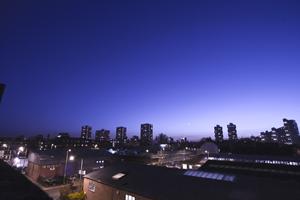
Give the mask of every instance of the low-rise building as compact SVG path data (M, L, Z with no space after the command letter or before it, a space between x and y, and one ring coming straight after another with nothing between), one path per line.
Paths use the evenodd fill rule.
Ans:
M67 157L67 149L53 149L55 150L38 151L34 151L29 153L28 160L27 175L35 180L36 180L40 177L45 179L46 178L51 178L60 177L64 176L65 170L66 159L67 159L66 172L66 176L77 176L80 170L84 171L84 173L88 173L102 168L115 162L115 158L112 154L105 150L83 149L72 149L68 154L69 159L65 157Z
M40 178L47 178L62 177L64 173L64 162L63 155L60 153L55 152L51 151L52 152L46 151L38 151L34 152L30 152L28 156L28 166L26 170L26 174L31 178L35 180L37 180Z
M225 172L219 169L212 169L184 170L153 166L121 163L122 164L113 165L88 174L84 178L84 186L83 188L88 200L179 200L185 199L189 200L194 199L245 199L249 200L282 199L282 197L294 199L300 195L299 187L300 183L295 179L283 179L277 178L256 176L231 172Z

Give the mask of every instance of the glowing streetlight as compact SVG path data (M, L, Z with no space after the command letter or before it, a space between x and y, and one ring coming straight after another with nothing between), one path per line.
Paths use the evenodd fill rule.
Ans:
M4 143L2 146L3 148L7 148L8 146L8 145Z
M25 148L22 146L21 145L18 149L17 155L18 153L18 155L23 152L24 152Z
M69 158L70 161L74 161L75 158L72 154Z
M24 150L24 147L22 146L21 146L17 149L21 152L25 151Z

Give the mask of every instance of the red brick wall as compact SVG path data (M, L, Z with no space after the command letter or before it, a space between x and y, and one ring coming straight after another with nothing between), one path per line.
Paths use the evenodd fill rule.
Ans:
M49 165L45 167L44 167L40 165L35 164L31 162L28 163L27 171L27 175L32 178L32 179L37 180L39 176L47 178L52 178L58 176L63 176L64 169L63 165L55 166L55 169L53 170L52 171L49 167Z
M148 198L147 198L128 192L120 190L117 189L101 183L85 178L84 177L84 182L83 186L84 192L85 192L87 196L87 200L125 200L125 195L127 194L135 197L135 200L152 200ZM90 183L95 185L95 190L94 192L90 191L88 187Z
M40 173L39 170L40 170L38 165L35 164L31 162L28 163L27 171L27 175L33 179L36 180L38 179Z

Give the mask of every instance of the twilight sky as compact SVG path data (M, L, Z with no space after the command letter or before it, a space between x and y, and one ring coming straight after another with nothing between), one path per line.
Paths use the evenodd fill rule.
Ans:
M76 0L22 1L6 0L0 2L0 45L0 81L8 85L0 107L0 135L11 135L55 134L62 131L69 132L75 136L79 135L81 125L88 124L95 129L105 128L115 132L115 126L127 126L129 135L138 134L141 122L153 123L155 134L162 132L175 137L186 136L193 140L205 136L213 136L213 126L219 124L225 127L230 122L237 124L239 136L255 135L274 126L281 127L283 117L300 121L300 1L277 1L220 1L131 0L109 1L82 1Z

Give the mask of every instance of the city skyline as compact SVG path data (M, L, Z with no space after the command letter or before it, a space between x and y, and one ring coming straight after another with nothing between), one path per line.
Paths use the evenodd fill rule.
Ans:
M254 1L241 3L237 1L227 2L217 1L185 2L183 6L183 1L159 2L134 1L130 2L95 2L88 4L83 4L78 1L54 3L50 2L19 2L17 7L13 1L4 3L0 23L4 30L0 33L4 51L0 55L0 82L6 85L0 108L0 135L14 135L55 134L61 132L68 132L78 137L82 125L89 124L96 130L104 128L114 133L116 126L126 126L128 135L139 135L140 124L148 122L154 125L154 134L165 133L174 138L184 136L193 139L209 136L213 137L213 127L218 124L224 127L231 122L237 125L238 137L256 135L273 127L280 127L284 118L300 120L299 94L300 78L299 38L300 32L300 3L295 1Z
M107 139L114 139L120 143L123 143L119 140L129 139L133 137L137 137L142 138L142 132L144 132L142 127L146 125L151 127L151 141L155 137L161 134L166 134L167 136L177 140L182 140L180 139L185 138L191 141L196 141L201 140L204 138L211 138L217 142L221 142L224 140L240 139L245 138L249 138L253 136L256 137L262 137L262 134L268 133L270 128L271 129L278 130L284 127L275 128L275 126L269 127L269 129L249 134L241 134L241 133L236 125L231 122L226 125L223 131L223 125L217 124L214 126L212 132L205 134L190 135L183 133L179 135L169 135L168 133L164 132L155 131L153 124L149 123L144 123L140 124L141 129L137 132L130 132L127 134L128 127L124 126L118 126L113 130L102 128L96 128L90 125L85 125L81 126L81 130L78 132L69 132L65 130L59 131L61 132L49 133L42 132L29 135L20 134L14 135L1 135L7 137L11 136L16 137L24 136L29 138L43 135L45 138L49 136L53 138L54 137L61 137L61 135L67 135L74 138L98 140L103 136L107 137ZM282 120L285 125L286 120L295 122L296 126L297 126L296 120L283 118ZM234 132L235 136L232 138L232 131L235 130Z

